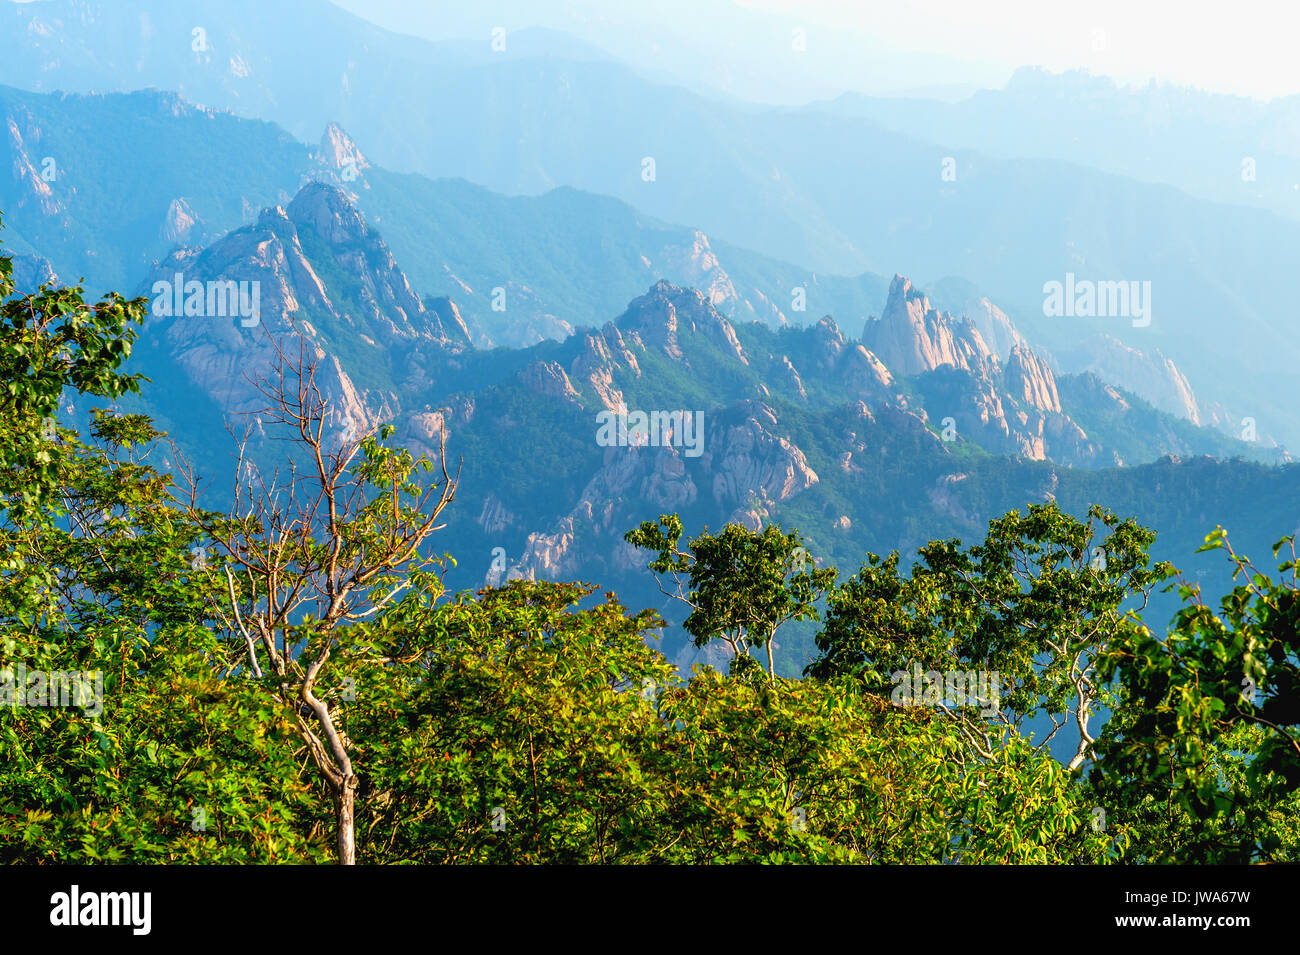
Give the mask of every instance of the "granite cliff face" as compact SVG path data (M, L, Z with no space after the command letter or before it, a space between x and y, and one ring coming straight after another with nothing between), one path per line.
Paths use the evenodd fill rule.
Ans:
M679 334L701 335L742 364L749 364L733 326L719 313L705 294L698 290L677 288L665 280L660 280L644 295L631 302L626 312L615 322L620 330L636 341L657 349L670 359L683 360L688 366L691 360L683 353L679 340Z
M925 295L913 287L908 279L896 274L891 284L887 301L880 318L866 325L862 342L875 353L894 374L905 377L918 375L946 365L982 374L988 373L995 358L973 321L942 314L932 307Z
M1005 361L1016 346L1028 347L1028 344L1007 315L986 297L966 301L962 308L962 314L969 318L983 339L998 358Z
M320 183L310 183L288 205L264 210L255 224L231 232L205 249L179 248L158 264L139 291L151 301L148 333L192 382L228 414L258 411L266 402L249 380L268 373L275 355L270 339L300 334L319 363L321 389L337 402L338 413L366 426L400 412L406 396L428 386L428 365L469 349L469 333L452 303L437 303L426 309L385 245L339 189Z
M160 237L170 245L196 244L203 236L205 232L204 223L185 199L177 197L170 203L160 230Z
M1142 351L1127 345L1108 335L1096 335L1060 356L1062 367L1074 373L1093 373L1103 380L1119 386L1146 400L1155 407L1197 425L1205 424L1214 425L1213 414L1204 415L1190 384L1175 363L1157 350Z
M895 379L885 362L863 344L847 341L832 317L826 316L811 329L813 348L813 366L807 371L820 379L836 382L844 387L853 398L868 398L881 399L894 393ZM788 364L790 360L783 355L783 361Z
M985 298L972 302L978 321L967 316L957 318L932 307L927 297L901 275L894 278L880 318L867 324L862 338L896 376L915 379L929 419L993 452L1035 460L1051 459L1068 464L1094 466L1115 461L1085 433L1062 406L1055 376L1048 359L1031 348L1001 311Z
M705 415L704 454L693 459L674 446L611 447L604 450L599 468L582 489L575 506L548 530L529 533L520 559L510 567L509 576L548 578L573 574L595 563L624 570L629 556L617 543L628 519L626 503L639 500L664 512L682 511L703 502L730 521L760 529L774 508L817 486L819 479L803 451L784 435L778 413L760 401L749 400ZM593 554L592 539L603 542Z
M337 123L331 122L327 127L321 138L316 155L317 161L325 168L335 171L343 182L349 183L357 180L365 170L370 169L370 164L357 145Z
M1017 344L1012 349L1007 359L1003 374L1003 382L1006 392L1018 403L1046 412L1060 413L1062 410L1054 375L1046 361L1026 346Z
M425 300L424 305L431 322L435 323L434 333L436 338L469 347L472 343L473 335L455 302L447 297L432 297Z
M52 183L57 181L58 171L57 159L45 156L41 148L43 133L31 111L18 106L4 118L4 137L0 141L0 169L7 167L17 198L16 209L32 208L41 216L52 219L67 219L66 209L54 191Z
M739 304L741 300L729 275L725 272L711 247L707 235L698 230L691 230L680 243L665 244L651 257L643 256L642 260L649 271L656 271L664 275L672 275L680 285L700 290L712 305L724 309Z

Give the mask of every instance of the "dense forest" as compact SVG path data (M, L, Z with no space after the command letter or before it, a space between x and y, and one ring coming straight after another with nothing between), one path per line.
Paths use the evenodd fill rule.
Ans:
M443 586L457 543L442 533L464 473L446 451L433 458L397 447L390 427L334 434L309 350L281 340L260 423L285 442L284 469L273 475L245 466L225 512L206 507L210 483L147 416L113 410L118 400L150 386L124 369L147 304L114 296L91 305L78 287L15 295L9 259L0 260L0 861L31 863L728 863L732 862L1041 863L1300 861L1300 602L1294 537L1283 538L1264 564L1238 553L1221 529L1204 540L1236 572L1229 593L1211 594L1150 553L1156 536L1139 515L1112 514L1103 500L1079 514L1048 501L1004 514L980 541L934 540L914 555L866 555L856 569L818 561L796 528L691 527L677 514L652 515L626 534L652 580L684 608L682 627L698 647L718 647L723 665L679 673L654 646L665 621L585 582L522 580L464 593ZM771 652L783 628L812 626L816 653L799 679L779 674ZM59 422L63 400L94 407L86 434ZM1153 595L1174 593L1182 606L1171 621L1145 611ZM1073 740L1066 761L1048 751L1061 736Z

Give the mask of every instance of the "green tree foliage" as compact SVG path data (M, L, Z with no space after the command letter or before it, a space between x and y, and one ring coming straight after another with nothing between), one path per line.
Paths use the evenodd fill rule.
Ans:
M115 297L89 307L78 289L48 289L0 305L0 361L7 379L0 400L0 704L0 860L30 862L302 860L312 855L304 833L315 813L311 791L296 782L297 765L279 730L252 718L263 704L245 688L223 679L220 648L204 624L203 594L190 571L189 553L197 531L168 510L168 481L147 465L148 448L160 438L145 419L96 409L89 440L55 423L62 394L110 400L138 388L137 379L121 372L144 306ZM10 298L10 262L0 257L0 298Z
M448 863L479 862L607 862L646 851L658 835L648 817L663 794L648 765L661 728L653 701L674 680L670 664L646 643L649 631L661 623L651 611L630 615L612 597L586 610L574 606L593 592L591 587L515 580L505 587L415 611L412 601L402 611L418 613L421 659L361 702L351 729L371 770L359 823L362 850L376 860Z
M854 684L728 676L703 668L682 681L646 638L661 622L650 613L630 614L610 595L594 608L577 609L592 588L517 580L498 590L425 609L426 661L407 676L418 684L396 681L358 707L350 729L371 770L359 815L361 853L379 862L725 863L730 862L1031 862L1104 855L1104 839L1088 829L1089 809L1060 765L1023 747L992 763L973 763L933 714L894 708Z
M655 554L649 568L659 575L670 574L676 584L673 595L691 608L682 628L693 637L697 648L722 639L733 652L732 670L749 665L751 648L766 650L769 676L775 678L773 643L776 632L787 622L817 617L816 603L834 582L836 570L829 568L818 569L799 535L770 525L757 532L737 523L727 524L719 534L702 533L688 542L686 551L680 547L684 528L678 515L662 515L657 522L645 522L624 536L631 545Z
M825 627L816 640L822 655L807 668L811 676L859 675L876 692L888 693L894 678L915 670L938 673L977 670L997 673L1001 687L993 728L1019 731L1032 716L1047 715L1053 727L1036 743L1042 748L1065 726L1072 722L1080 740L1070 768L1083 764L1093 739L1089 720L1106 695L1095 672L1100 653L1132 633L1151 590L1174 571L1166 563L1152 566L1147 553L1155 535L1132 520L1123 521L1100 508L1093 508L1087 522L1078 521L1051 502L1008 513L991 523L984 543L963 549L957 540L935 541L921 549L918 562L907 576L900 574L898 552L883 559L872 553L857 575L831 593ZM954 718L986 755L992 753L988 722L964 706Z
M1294 537L1285 538L1274 547L1274 557L1287 550L1278 580L1258 571L1249 559L1235 552L1221 527L1207 537L1203 550L1224 550L1239 583L1221 599L1217 613L1204 602L1199 587L1182 582L1178 588L1185 604L1165 637L1140 627L1125 644L1114 647L1103 662L1103 672L1120 686L1119 705L1099 744L1098 788L1117 803L1132 807L1134 821L1164 835L1157 856L1163 860L1244 862L1294 857L1300 829L1300 598Z
M315 379L316 365L300 337L298 357L289 356L276 341L277 364L259 387L270 403L260 416L288 434L288 443L307 462L301 473L294 464L288 477L264 477L251 461L241 460L240 473L245 475L229 516L213 516L198 507L197 481L192 480L184 517L216 542L221 560L203 572L211 594L223 594L210 605L240 659L241 679L251 679L268 693L266 713L289 715L334 805L336 854L340 864L355 864L355 802L360 783L352 742L344 726L349 705L373 670L395 666L410 658L411 632L387 626L368 632L359 625L368 617L383 616L404 591L435 600L442 592L441 559L423 551L443 509L453 500L457 482L447 471L444 432L439 479L428 480L436 465L427 457L384 445L394 428L385 424L378 435L331 429L332 412Z

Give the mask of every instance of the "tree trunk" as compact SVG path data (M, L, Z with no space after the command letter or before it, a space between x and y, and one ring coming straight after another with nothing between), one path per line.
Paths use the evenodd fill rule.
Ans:
M355 776L348 776L343 779L339 789L335 793L335 800L337 831L336 854L338 865L356 865L355 844L355 795L357 780Z
M1091 709L1091 698L1081 691L1078 698L1079 702L1076 712L1076 722L1080 735L1080 739L1075 754L1068 764L1067 769L1073 771L1082 765L1086 759L1091 746L1095 741L1088 731L1088 725Z

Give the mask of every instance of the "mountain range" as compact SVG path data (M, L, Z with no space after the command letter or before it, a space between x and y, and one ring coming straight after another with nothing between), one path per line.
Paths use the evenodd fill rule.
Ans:
M0 181L9 247L21 254L41 249L55 275L85 278L91 289L132 288L144 271L176 247L197 247L255 218L262 205L285 203L304 182L328 181L344 189L384 232L420 294L455 297L478 344L524 345L565 336L595 315L610 314L659 277L706 291L712 304L734 321L760 320L775 326L805 323L830 313L853 335L872 319L889 283L869 271L852 278L809 271L712 238L699 229L663 224L616 200L563 187L539 197L507 197L461 180L434 180L375 167L337 123L329 125L315 148L295 143L276 127L190 105L173 94L149 93L83 97L42 95L0 90L11 176ZM1236 419L1217 403L1199 398L1180 367L1156 348L1139 349L1097 332L1050 351L1057 372L1089 371L1175 415L1236 433ZM951 311L978 317L985 337L1004 360L1012 344L1008 317L970 282L948 279L934 284L936 301ZM136 179L139 164L102 159L87 144L115 134L136 144L148 174ZM233 146L254 159L226 169L214 158ZM52 182L42 175L47 150L54 157ZM1272 444L1266 421L1258 430L1261 444ZM131 198L124 216L122 196Z

